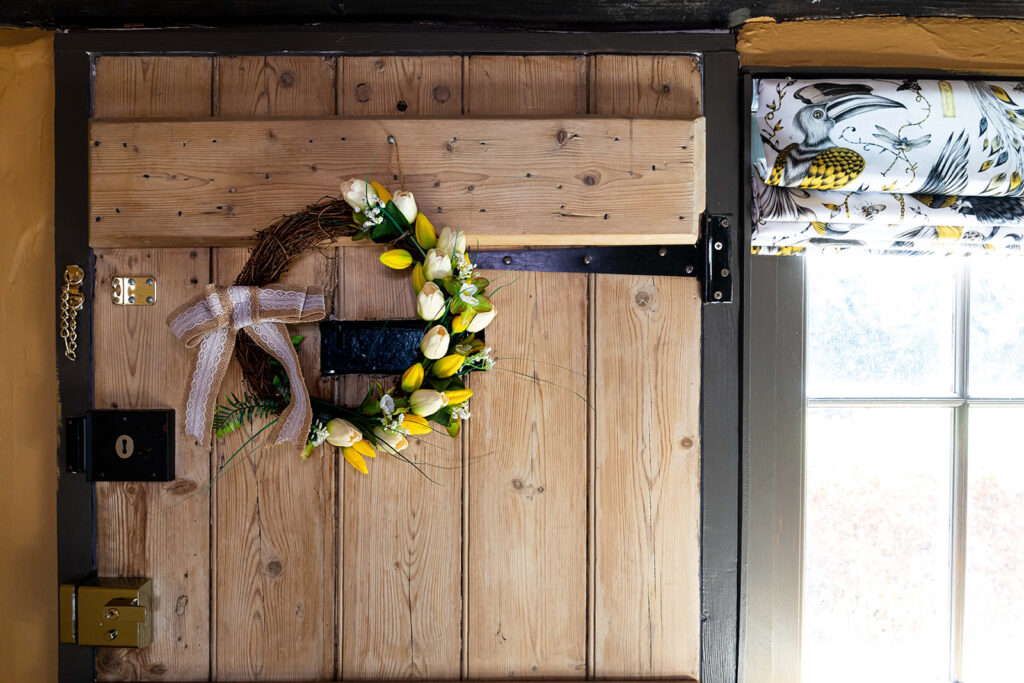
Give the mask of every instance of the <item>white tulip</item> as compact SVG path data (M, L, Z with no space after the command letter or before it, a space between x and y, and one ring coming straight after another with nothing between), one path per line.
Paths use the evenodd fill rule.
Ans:
M404 450L408 447L408 442L406 438L403 434L382 428L378 426L374 428L373 433L378 439L388 445L392 452L400 452Z
M448 350L450 341L449 334L443 325L435 325L426 332L421 342L421 351L425 357L432 360L436 360L445 356Z
M424 276L429 281L437 279L442 279L452 275L452 266L451 261L447 254L436 248L428 250L423 264Z
M496 309L492 306L491 311L481 312L477 312L471 320L466 329L469 332L475 333L483 330L494 318L496 314Z
M420 318L427 321L431 321L436 320L441 317L445 310L445 298L444 294L438 286L433 282L426 282L417 297L417 312Z
M395 192L392 197L392 201L409 223L410 225L414 224L418 211L414 197L412 193L404 190Z
M342 197L346 203L355 210L360 212L364 211L371 202L375 203L378 198L376 192L365 180L353 178L341 184L340 189Z
M445 226L442 230L437 242L436 248L448 256L460 255L464 254L467 248L467 239L465 233L458 231L454 231L449 227Z
M351 423L346 420L339 418L335 418L328 422L326 428L328 433L326 439L329 444L338 447L349 447L363 438L361 432Z
M415 414L424 417L432 415L443 408L447 403L447 399L443 393L437 391L425 389L421 389L414 392L409 398L409 406L411 411Z

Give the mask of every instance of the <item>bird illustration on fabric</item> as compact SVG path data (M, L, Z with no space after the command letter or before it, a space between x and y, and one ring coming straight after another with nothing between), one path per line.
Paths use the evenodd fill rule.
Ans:
M865 168L864 158L856 151L836 145L831 138L832 131L837 123L858 115L884 108L906 108L902 103L872 93L872 87L863 84L823 82L805 86L795 92L794 97L805 104L794 116L793 126L804 138L788 145L778 153L766 183L771 186L790 186L816 190L831 190L844 187L858 177Z

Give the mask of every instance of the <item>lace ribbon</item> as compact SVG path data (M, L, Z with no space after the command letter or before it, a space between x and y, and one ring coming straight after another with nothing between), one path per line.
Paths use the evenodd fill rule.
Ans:
M305 446L312 417L310 403L296 353L285 325L321 320L325 315L325 303L321 288L279 286L264 288L235 286L223 287L208 285L204 293L176 309L166 320L170 329L193 353L193 362L186 382L184 431L205 446L210 444L212 419L220 387L229 365L238 329L246 328L251 338L285 367L290 385L291 401L268 432L268 443L289 443L301 450Z

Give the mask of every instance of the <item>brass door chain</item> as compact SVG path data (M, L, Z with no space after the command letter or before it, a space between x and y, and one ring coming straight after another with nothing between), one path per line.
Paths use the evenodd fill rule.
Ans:
M65 357L71 361L75 361L77 357L77 312L83 308L84 297L79 288L84 279L84 272L78 265L68 265L65 270L61 299L60 322L60 335L65 345Z

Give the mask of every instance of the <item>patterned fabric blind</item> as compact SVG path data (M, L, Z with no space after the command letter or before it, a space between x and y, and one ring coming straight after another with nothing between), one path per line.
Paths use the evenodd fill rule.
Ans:
M753 244L754 253L789 253L809 248L862 248L886 252L953 252L1019 249L1024 232L1024 81L928 80L761 79L755 82L752 180Z

